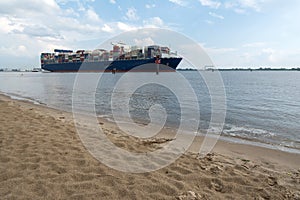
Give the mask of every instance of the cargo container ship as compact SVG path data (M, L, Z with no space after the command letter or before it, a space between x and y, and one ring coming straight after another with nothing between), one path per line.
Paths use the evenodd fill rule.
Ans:
M182 59L183 58L177 56L177 52L171 52L170 47L163 47L156 45L142 47L134 46L129 46L123 43L120 42L116 43L112 43L113 48L110 52L104 49L97 49L92 51L88 50L76 50L78 51L69 50L55 49L53 53L41 53L41 69L52 72L114 72L138 71L149 72L160 70L161 72L170 71L175 71Z

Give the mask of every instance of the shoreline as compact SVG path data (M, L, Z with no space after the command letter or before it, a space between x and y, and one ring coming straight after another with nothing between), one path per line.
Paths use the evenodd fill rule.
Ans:
M196 137L194 141L186 153L169 165L156 171L138 174L120 172L108 167L91 156L81 142L74 126L72 113L61 111L42 105L36 105L25 101L15 100L0 94L0 162L0 195L6 199L24 199L48 198L63 199L67 198L88 199L92 198L111 199L216 199L254 199L291 199L300 197L300 155L248 145L230 143L219 140L212 152L202 158L197 153L203 137ZM169 142L168 137L173 137L168 130L152 140L143 140L126 136L112 123L104 119L99 119L99 123L108 138L119 147L129 151L142 152L160 149Z
M212 148L212 153L223 153L225 152L230 155L240 153L245 156L249 158L254 159L255 158L246 152L247 151L241 150L244 148L251 152L255 152L259 154L264 154L262 152L266 151L267 152L275 157L279 155L286 157L286 155L292 155L292 157L299 158L299 160L292 164L294 162L285 162L295 167L300 166L300 154L298 152L294 152L286 151L281 149L277 149L278 145L263 143L259 141L252 140L248 140L243 138L226 136L221 135L217 141L216 145ZM68 111L57 109L38 102L33 102L29 99L21 97L22 98L14 98L5 94L0 93L0 100L8 101L12 101L16 103L20 106L25 106L25 108L35 109L42 113L46 111L46 114L56 118L61 118L60 115L63 115L64 122L70 123L74 125L73 113ZM195 154L199 153L199 144L202 144L202 142L205 137L203 134L196 134L194 141L190 146L188 151ZM120 131L116 124L110 120L104 117L97 117L100 125L103 124L116 131ZM168 134L172 133L173 136L174 130L172 127L165 127L162 132L159 136L167 138L169 137ZM237 143L236 139L241 141ZM288 149L292 149L293 148L285 147ZM297 148L292 150L298 150ZM65 120L67 118L70 120Z
M281 151L289 153L298 154L300 155L300 149L299 149L295 147L291 147L283 145L270 143L265 142L259 139L252 139L243 137L227 135L221 134L223 135L214 135L211 137L219 137L218 141L219 140L223 140L222 141L231 143L235 144L250 145L252 146L265 148L275 150ZM66 112L72 114L72 111L63 110L62 108L51 107L46 104L27 97L23 97L19 95L7 93L4 93L0 91L0 95L2 95L16 101L22 101L34 104L40 106L44 106L47 108L53 109L58 111L59 112ZM112 119L108 117L98 116L98 120L104 120L107 122L115 124L112 120ZM196 137L205 137L205 134L198 132ZM168 129L174 129L171 127L165 127ZM139 123L143 124L142 122Z

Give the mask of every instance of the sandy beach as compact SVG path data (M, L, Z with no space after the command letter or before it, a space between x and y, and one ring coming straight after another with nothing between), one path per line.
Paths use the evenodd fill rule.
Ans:
M13 100L1 94L0 99L0 194L1 199L183 199L300 199L300 155L248 145L225 142L219 140L212 153L203 158L198 157L196 150L202 140L201 136L196 138L189 151L169 166L153 172L137 174L120 172L106 166L91 156L82 144L76 131L71 113L56 110L40 105L36 105L28 102ZM127 150L138 152L157 149L169 141L155 138L146 142L142 140L123 135L113 123L100 119L99 124L113 143Z

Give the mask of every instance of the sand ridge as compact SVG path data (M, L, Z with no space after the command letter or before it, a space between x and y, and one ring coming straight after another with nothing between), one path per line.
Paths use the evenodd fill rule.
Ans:
M106 166L92 157L83 146L76 132L71 114L41 106L14 100L1 96L0 101L0 184L0 193L1 199L144 199L300 199L300 170L298 165L300 156L266 149L259 149L247 146L229 144L219 141L215 151L203 158L193 151L188 152L169 166L153 172L138 174L119 172ZM160 147L169 141L163 138L154 138L146 140L141 140L125 135L112 124L104 120L100 120L99 124L105 131L109 139L118 146L131 151L149 151ZM256 153L255 157L247 154L247 152ZM279 158L284 156L281 163Z

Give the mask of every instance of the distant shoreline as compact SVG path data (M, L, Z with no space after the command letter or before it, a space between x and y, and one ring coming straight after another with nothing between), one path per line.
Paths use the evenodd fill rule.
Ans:
M256 69L250 68L232 68L228 69L224 68L213 68L204 70L192 69L186 68L188 69L177 69L177 71L300 71L300 68L290 68L292 69L284 68L257 68L259 69L255 68Z

